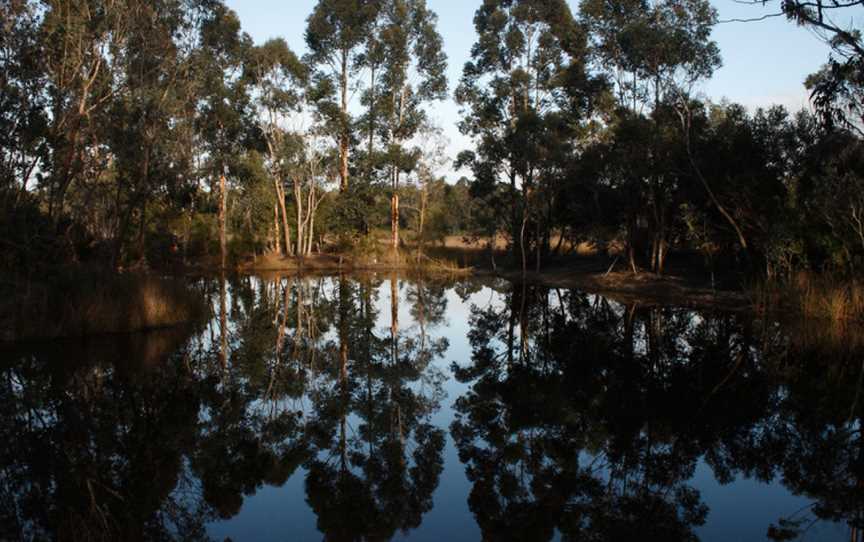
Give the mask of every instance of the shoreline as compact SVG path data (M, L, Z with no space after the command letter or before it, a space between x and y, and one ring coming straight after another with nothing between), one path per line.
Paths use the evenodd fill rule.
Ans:
M527 283L541 285L553 288L571 288L602 295L623 303L638 303L652 305L667 305L735 311L754 311L753 303L742 289L714 288L682 275L669 274L660 276L645 272L637 274L627 271L598 271L606 265L592 261L570 263L555 263L540 271L530 271L523 277ZM358 262L332 255L316 255L302 262L295 259L265 260L261 266L254 263L238 266L236 271L245 275L265 274L296 274L383 273L404 272L410 275L426 275L483 278L499 278L517 284L523 280L522 271L504 267L493 269L486 267L461 267L441 266L437 261L430 258L431 264L418 263L410 261L398 262L386 261Z

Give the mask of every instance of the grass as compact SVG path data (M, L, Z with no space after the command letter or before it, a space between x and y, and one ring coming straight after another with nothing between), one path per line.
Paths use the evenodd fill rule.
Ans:
M11 340L80 337L92 335L122 333L163 328L199 321L204 315L206 308L202 298L189 290L184 281L137 274L109 274L74 271L47 283L32 284L21 293L14 295L0 307L0 338Z
M810 273L801 272L790 280L783 282L772 282L760 284L751 290L756 306L763 311L768 310L792 311L808 319L826 320L840 324L864 321L864 283L859 279L839 279L831 275L814 275Z

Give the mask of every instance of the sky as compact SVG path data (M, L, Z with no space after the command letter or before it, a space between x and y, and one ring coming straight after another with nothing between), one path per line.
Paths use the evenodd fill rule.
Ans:
M723 22L715 28L712 38L719 44L724 66L716 71L712 79L695 90L717 102L724 98L744 105L751 109L780 103L793 111L809 105L803 83L806 77L817 70L828 58L829 48L807 29L798 27L783 17L775 17L757 22ZM259 44L274 36L284 38L293 51L301 55L306 52L303 36L307 18L318 0L227 0L227 4L238 13L244 30ZM427 0L427 6L439 15L438 29L443 38L445 51L448 56L448 74L451 90L455 88L476 37L473 25L473 15L482 0ZM451 99L431 107L431 118L442 127L449 140L451 157L469 147L469 141L458 133L459 108ZM745 5L732 0L711 0L722 22L732 19L751 19L779 11L779 1L771 0L765 5ZM578 0L568 0L575 15L578 10Z

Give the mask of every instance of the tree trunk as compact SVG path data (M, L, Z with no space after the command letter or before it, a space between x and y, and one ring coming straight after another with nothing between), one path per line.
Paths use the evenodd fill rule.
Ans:
M219 195L218 218L220 245L221 269L226 269L227 265L227 243L226 226L227 204L227 181L224 173L220 173L219 182Z
M684 132L685 148L689 162L695 174L705 189L714 205L721 214L735 231L738 237L739 242L745 253L749 250L748 245L742 230L732 216L719 201L710 186L707 180L696 162L692 149L690 125L691 125L691 120L689 107L684 103L681 108L675 108L681 122Z
M274 229L273 244L274 250L276 254L281 255L282 253L281 232L279 225L279 210L278 203L274 203Z
M276 189L278 203L281 211L282 221L282 227L284 236L285 250L284 254L289 257L292 253L291 234L289 225L288 224L287 210L285 202L285 192L281 181L276 180L274 181Z
M372 65L370 79L370 89L371 99L369 108L368 147L367 165L369 172L371 176L374 150L374 140L376 96L375 94L376 88L376 72L377 64Z
M397 193L394 189L391 200L391 242L394 250L398 250L399 246L399 198Z
M535 241L536 245L535 249L536 255L536 272L540 273L541 267L541 252L542 248L541 237L541 227L538 219L535 226Z
M525 229L527 221L527 217L523 209L523 217L519 237L519 245L521 253L521 264L522 278L524 282L527 273L527 257L525 249Z
M293 184L295 204L296 208L296 251L295 253L301 260L304 255L303 246L305 237L304 236L303 211L302 189L299 178L295 177Z
M305 251L305 254L309 255L312 251L314 235L315 215L317 208L315 192L315 185L313 181L310 186L309 193L309 198L307 204L307 224L306 228L307 236Z
M347 116L348 116L348 52L343 49L341 57L341 66L340 83L342 123L339 147L340 147L340 192L345 192L348 187L349 176L348 167L348 157L350 138Z
M419 222L418 241L418 256L417 254L418 262L424 248L424 234L425 216L428 199L428 189L425 183L421 193L421 201Z

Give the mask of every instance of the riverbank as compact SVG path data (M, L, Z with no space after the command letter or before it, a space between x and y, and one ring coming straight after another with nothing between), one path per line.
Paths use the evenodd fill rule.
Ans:
M728 310L751 310L754 306L751 298L742 288L735 288L736 281L726 277L713 286L710 273L692 259L680 258L670 266L670 272L664 275L642 272L636 274L624 269L624 264L616 258L601 254L587 246L575 247L565 256L550 259L539 271L528 271L523 277L528 282L555 288L575 288L604 295L625 303L637 302L652 305L671 305ZM246 274L277 273L408 272L413 273L450 274L456 276L495 277L517 282L523 280L522 271L501 263L508 261L504 243L499 243L491 253L487 247L465 242L462 238L451 236L441 243L427 246L423 256L418 259L414 248L406 247L395 258L389 249L383 249L370 256L359 257L348 254L313 254L301 260L272 254L261 255L238 266L239 271Z
M201 321L206 316L207 308L202 299L184 280L134 273L115 274L82 270L71 270L49 280L20 284L15 287L4 287L3 298L0 302L0 342L70 338L110 334L126 334L135 332L169 328Z
M529 282L555 288L572 288L600 294L623 303L637 303L649 305L672 305L696 308L711 308L737 311L753 309L753 303L743 290L716 290L697 281L679 276L660 276L649 273L614 272L608 273L556 268L537 272L528 272L524 278ZM522 279L522 273L518 271L501 271L494 274L511 281L518 281Z

